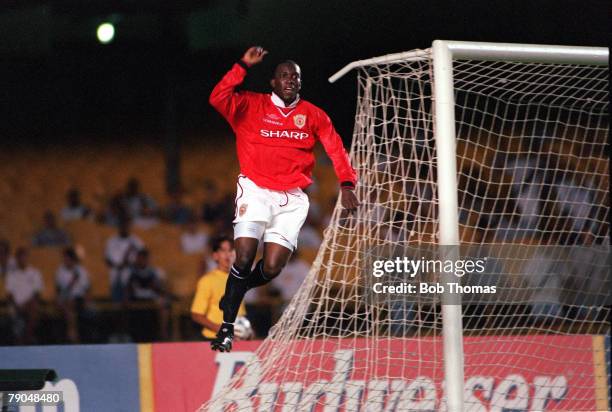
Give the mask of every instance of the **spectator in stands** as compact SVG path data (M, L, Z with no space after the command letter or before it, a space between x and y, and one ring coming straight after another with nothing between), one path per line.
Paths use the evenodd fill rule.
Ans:
M77 254L73 248L65 248L63 254L63 264L57 269L55 281L57 293L57 302L60 310L66 322L66 335L69 342L76 343L80 342L79 324L79 320L85 308L86 299L90 286L89 274L85 268L81 266Z
M146 229L155 226L158 222L157 213L158 215L157 206L152 197L140 191L140 182L135 178L131 178L128 182L123 197L123 201L129 217L130 217L136 226Z
M159 224L159 219L156 212L149 209L140 216L134 218L133 222L134 226L138 227L138 228L147 230L153 228Z
M157 215L157 205L151 196L145 194L140 191L140 183L137 178L132 177L127 183L123 197L123 201L129 217L134 220L144 216L148 217Z
M84 219L88 217L91 213L91 209L82 203L80 196L80 192L77 188L72 188L67 192L66 197L66 206L62 209L61 213L61 217L63 221L68 221Z
M205 251L208 240L208 235L198 228L198 222L193 216L185 225L180 239L182 251L186 254L197 254L202 253Z
M119 226L120 221L129 220L129 214L123 201L123 197L122 193L118 193L113 196L110 200L105 210L100 213L98 218L98 222L106 224L110 226Z
M119 223L118 234L108 239L106 243L105 256L105 260L110 270L109 272L111 289L111 296L114 301L123 301L123 292L128 279L127 278L128 274L126 272L130 264L134 262L137 252L145 247L143 243L137 236L130 234L130 223L128 219L121 219Z
M223 313L219 308L219 302L225 292L225 286L229 271L235 259L235 253L232 238L224 235L220 235L213 238L211 242L212 257L217 265L215 269L203 275L199 280L197 284L196 291L191 308L191 314L192 320L202 327L202 335L204 340L213 340L223 320ZM239 308L238 316L243 316L246 314L244 303Z
M565 174L561 177L558 177L554 184L556 199L560 216L561 227L556 228L562 235L561 244L580 244L584 242L583 238L597 232L597 208L595 199L596 191L590 183L589 179L583 179Z
M165 220L171 223L181 225L189 223L193 218L193 212L188 206L184 204L182 196L183 196L182 191L178 189L169 194L170 198L170 202L167 204L163 210L162 215Z
M134 264L129 268L124 299L125 302L149 302L154 304L157 317L157 321L150 322L149 318L133 312L131 317L130 328L131 332L135 341L151 341L157 338L166 340L168 335L169 313L169 302L164 288L165 275L160 269L153 267L150 263L150 255L148 249L140 249L137 253ZM159 330L159 334L154 332Z
M4 279L8 273L10 271L16 268L15 260L10 254L10 242L5 239L0 239L0 280Z
M531 320L537 325L549 324L555 321L560 321L563 317L563 308L561 302L561 298L563 279L565 269L563 263L555 253L555 251L548 248L537 248L535 252L527 261L523 269L531 294L530 298L531 314Z
M520 157L516 157L515 159L508 161L508 169L513 171L512 181L511 198L515 199L516 211L510 218L500 222L498 238L502 238L508 241L519 241L531 238L537 234L538 226L542 212L542 199L548 198L543 192L546 186L542 170L538 166L537 160Z
M302 259L297 249L292 255L287 265L282 271L282 276L278 276L272 280L272 286L278 290L284 306L289 302L298 291L310 269L310 264Z
M6 281L6 289L8 297L8 303L9 311L13 324L13 331L15 338L16 344L33 344L36 340L36 329L38 324L41 300L40 295L43 289L43 282L41 274L39 270L29 265L28 260L28 250L23 247L17 249L15 256L16 258L16 267L7 274Z
M48 210L45 213L43 218L44 222L44 227L34 235L33 241L33 245L38 247L53 246L66 246L71 243L69 235L65 231L58 227L55 214Z
M150 254L148 249L144 248L137 251L135 263L130 267L126 288L127 293L125 295L127 299L132 301L151 300L156 300L162 298L165 294L163 288L164 275L162 271L150 265Z

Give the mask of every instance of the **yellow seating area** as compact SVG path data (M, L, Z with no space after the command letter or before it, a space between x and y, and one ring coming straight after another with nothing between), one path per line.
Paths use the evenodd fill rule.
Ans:
M135 177L140 180L142 191L151 195L162 207L167 201L164 184L165 168L162 148L142 146L109 146L93 148L22 150L9 150L0 152L0 172L3 178L0 182L0 238L9 239L13 250L21 245L30 246L33 234L41 227L43 214L48 208L58 215L65 202L65 194L70 187L77 187L81 192L82 201L94 209L96 213L102 212L109 199L124 188L128 178ZM180 251L180 228L167 224L161 223L153 229L136 233L151 250L152 263L166 271L170 290L178 296L184 296L189 294L197 277L200 257L186 256ZM234 191L233 187L225 182L237 176L237 165L233 157L233 147L215 151L213 156L202 148L185 150L183 162L183 180L186 191L185 202L196 209L203 200L202 182L207 178L215 181L221 190ZM61 227L67 231L83 256L83 263L90 273L93 297L109 297L108 271L104 261L104 251L106 240L116 232L113 228L90 220L63 223L58 217ZM61 262L61 248L30 248L30 263L41 270L45 283L44 298L51 300L55 295L54 279L56 270Z

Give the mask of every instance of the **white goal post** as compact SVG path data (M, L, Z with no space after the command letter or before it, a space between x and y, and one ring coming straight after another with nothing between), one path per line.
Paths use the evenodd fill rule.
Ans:
M477 60L595 65L608 66L609 50L603 47L589 47L496 43L435 40L432 45L432 57L434 76L433 98L435 105L435 137L438 161L439 225L438 241L440 245L459 245L458 194L455 131L455 108L453 78L453 59ZM464 391L462 328L461 308L458 304L442 305L442 312L446 391L448 412L462 411L464 403L463 395ZM354 68L379 64L390 64L400 61L419 60L424 53L419 50L412 52L398 53L350 63L329 78L329 82L333 83Z

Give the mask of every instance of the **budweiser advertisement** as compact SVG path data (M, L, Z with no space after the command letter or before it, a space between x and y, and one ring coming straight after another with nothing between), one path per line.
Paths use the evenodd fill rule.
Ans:
M445 411L442 340L437 338L403 339L329 339L323 340L306 340L278 343L272 352L276 358L266 358L269 351L265 344L255 356L261 342L238 342L232 353L214 353L206 343L156 344L151 347L151 380L150 391L141 392L141 398L156 411L193 411L215 394L225 389L236 372L248 365L240 383L221 401L214 405L214 410L266 411ZM608 410L608 388L606 364L606 344L603 337L586 335L556 336L539 336L469 337L464 339L465 375L465 411L591 411ZM261 366L266 362L274 362L274 368Z

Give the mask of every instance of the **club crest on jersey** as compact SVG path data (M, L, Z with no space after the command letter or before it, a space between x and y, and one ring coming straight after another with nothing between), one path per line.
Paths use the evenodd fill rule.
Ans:
M242 204L239 209L239 216L242 217L246 212L248 205L246 204Z
M302 114L298 114L293 117L293 118L295 126L301 129L305 124L306 122L306 115Z

